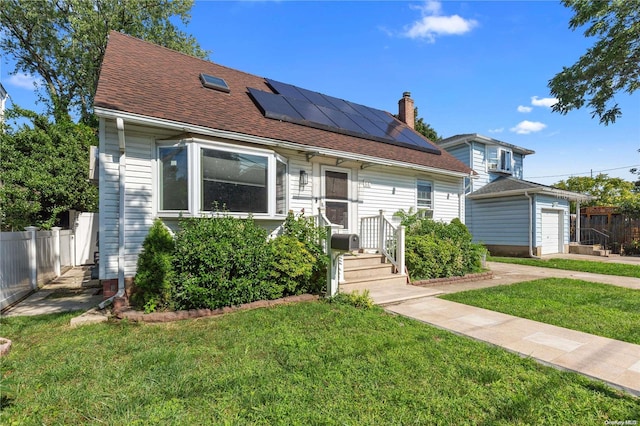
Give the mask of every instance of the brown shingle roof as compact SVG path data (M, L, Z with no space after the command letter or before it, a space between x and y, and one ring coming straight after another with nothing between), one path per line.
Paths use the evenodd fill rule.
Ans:
M282 121L265 118L248 94L247 87L272 92L263 77L256 76L183 54L116 32L110 32L94 103L95 107L103 108L209 128L286 141L302 145L370 156L461 173L472 173L468 167L444 151L438 155ZM231 89L230 94L202 87L199 77L200 72L223 78Z

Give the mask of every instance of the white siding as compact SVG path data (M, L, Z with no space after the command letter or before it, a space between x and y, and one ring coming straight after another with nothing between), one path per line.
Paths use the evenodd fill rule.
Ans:
M101 279L117 278L118 268L118 226L119 204L119 149L117 132L114 121L101 119L100 133L99 160L99 248L100 253L99 274Z
M312 195L312 191L314 180L312 163L306 161L306 157L301 154L289 152L281 154L288 159L289 185L289 198L288 209L299 215L303 208L306 216L312 216L317 214L317 210L314 211L314 205ZM300 186L300 170L306 171L308 182L306 186Z
M417 202L416 183L417 179L422 179L433 183L433 198L434 220L449 222L453 219L460 216L459 196L462 191L463 178L449 178L432 175L424 175L385 168L385 169L374 167L359 171L359 179L358 198L359 204L359 217L365 217L378 215L380 209L384 210L387 217L391 218L392 215L400 210L407 212L411 209L416 212ZM464 223L464 211L461 219ZM400 222L394 218L395 223Z
M468 214L473 214L473 222L471 222L470 230L473 236L474 242L478 242L491 245L510 245L525 246L529 244L528 234L529 230L529 216L528 199L524 197L508 197L479 200L468 200L470 204Z
M459 197L463 190L461 180L456 181L444 180L436 180L434 183L434 213L433 220L442 221L448 223L455 218L459 218L464 224L464 209L461 210L460 204L464 205L464 199Z
M167 137L166 133L160 132L156 134L144 133L144 128L129 126L125 122L126 157L125 206L125 276L134 276L137 259L142 243L146 236L155 216L155 210L153 194L153 152L156 137ZM100 229L99 240L100 260L99 273L101 279L116 279L118 274L119 220L119 164L120 158L118 137L115 121L101 119L100 156L99 217Z

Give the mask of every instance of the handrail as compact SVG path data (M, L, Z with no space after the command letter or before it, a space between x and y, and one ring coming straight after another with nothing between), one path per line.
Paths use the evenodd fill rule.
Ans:
M605 230L599 230L592 228L583 228L580 230L581 234L580 239L582 243L590 244L594 244L595 241L603 246L603 249L607 250L608 248L610 236ZM585 232L589 232L593 237L593 233L600 237L600 239L596 238L582 238L582 233L587 233Z
M398 273L405 275L404 266L404 227L400 226L396 228L384 215L384 211L380 209L380 215L361 218L360 225L360 247L363 249L374 249L384 256L389 262L393 264Z

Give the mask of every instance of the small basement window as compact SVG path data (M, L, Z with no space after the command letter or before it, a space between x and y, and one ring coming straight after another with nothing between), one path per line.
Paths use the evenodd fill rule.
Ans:
M224 79L206 74L202 73L201 72L200 77L201 82L204 87L228 93L231 91Z

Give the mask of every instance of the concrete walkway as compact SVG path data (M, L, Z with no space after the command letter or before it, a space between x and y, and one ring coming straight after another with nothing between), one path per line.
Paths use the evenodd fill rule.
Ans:
M576 372L601 381L640 397L640 345L632 344L491 311L444 300L434 297L440 294L514 283L528 280L553 277L564 277L604 283L636 289L640 289L640 279L593 274L492 262L488 265L494 273L494 278L484 280L427 287L404 286L398 287L375 285L368 287L370 295L376 304L382 305L387 311L413 318L443 329L489 343L560 369Z
M26 316L77 311L86 311L95 307L102 301L101 288L98 280L90 280L90 269L86 267L77 267L69 270L28 297L5 311L1 316Z

